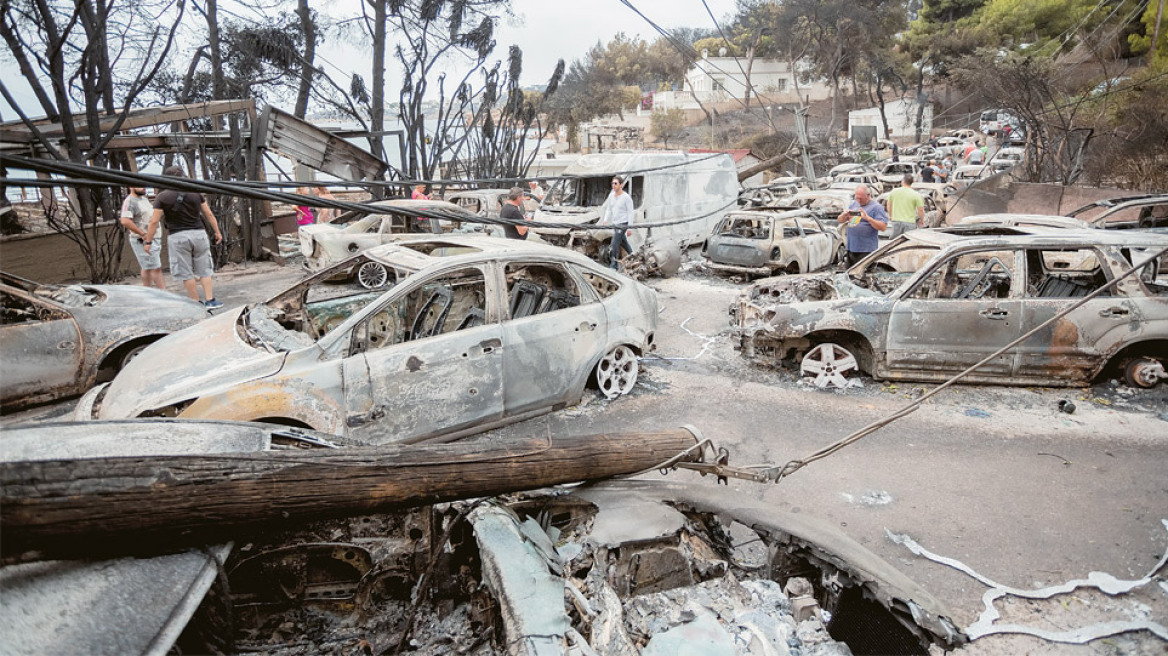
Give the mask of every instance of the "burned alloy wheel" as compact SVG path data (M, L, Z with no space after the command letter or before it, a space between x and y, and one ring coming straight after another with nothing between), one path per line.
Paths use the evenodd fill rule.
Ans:
M843 389L848 386L847 374L859 371L858 363L854 355L844 347L833 343L822 343L808 351L801 361L801 373L806 376L812 377L815 385L820 388L831 386Z
M1142 356L1129 361L1124 368L1123 375L1124 380L1129 386L1143 388L1151 388L1156 386L1165 375L1164 364L1152 357Z
M388 278L388 274L384 266L375 262L366 262L361 264L357 271L357 280L361 286L367 289L378 289L385 285Z
M638 373L638 363L637 358L632 349L625 345L618 345L603 356L597 366L596 371L596 377L599 388L606 398L612 399L630 392L636 384Z

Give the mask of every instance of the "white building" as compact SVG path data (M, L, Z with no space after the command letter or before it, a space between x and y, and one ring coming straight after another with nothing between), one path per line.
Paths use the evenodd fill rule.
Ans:
M919 104L916 100L906 98L886 101L884 111L891 134L886 137L879 107L872 107L849 111L848 128L849 137L862 141L868 141L872 138L911 139L915 137L917 115ZM932 128L933 110L931 104L925 103L921 124L922 138L927 138Z
M739 101L747 95L747 59L743 58L703 56L686 74L684 86L674 91L654 92L653 109L699 109L698 101L706 105ZM797 84L796 75L787 61L756 59L749 66L749 81L752 88L751 104L803 103L830 98L831 88L826 82L818 81Z

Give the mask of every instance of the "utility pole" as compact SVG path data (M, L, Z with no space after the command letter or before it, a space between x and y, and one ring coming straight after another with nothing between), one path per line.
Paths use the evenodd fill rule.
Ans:
M806 125L806 108L800 107L794 110L796 129L800 147L805 175L809 182L813 183L815 179L813 165L810 154L809 140Z
M1149 62L1154 61L1161 21L1164 5L1164 0L1160 0L1158 6L1151 46L1149 58Z

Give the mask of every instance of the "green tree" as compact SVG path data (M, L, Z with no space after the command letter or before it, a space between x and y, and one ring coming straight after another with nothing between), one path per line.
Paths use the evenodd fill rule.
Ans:
M685 112L675 107L664 111L654 111L650 118L650 134L656 138L662 140L664 146L668 147L668 140L681 133L685 126Z

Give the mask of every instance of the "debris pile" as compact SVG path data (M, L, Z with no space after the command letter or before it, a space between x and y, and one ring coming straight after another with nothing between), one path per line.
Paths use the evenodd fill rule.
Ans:
M186 651L236 650L283 656L336 653L656 655L683 654L851 655L846 639L864 650L877 646L898 653L926 653L929 641L954 646L963 641L940 616L909 603L914 612L898 615L878 599L898 597L867 588L858 570L830 566L835 559L791 534L781 536L656 496L601 488L439 505L401 513L322 522L240 547L223 567L226 575L206 601L178 644ZM877 633L864 634L860 626L882 625Z

